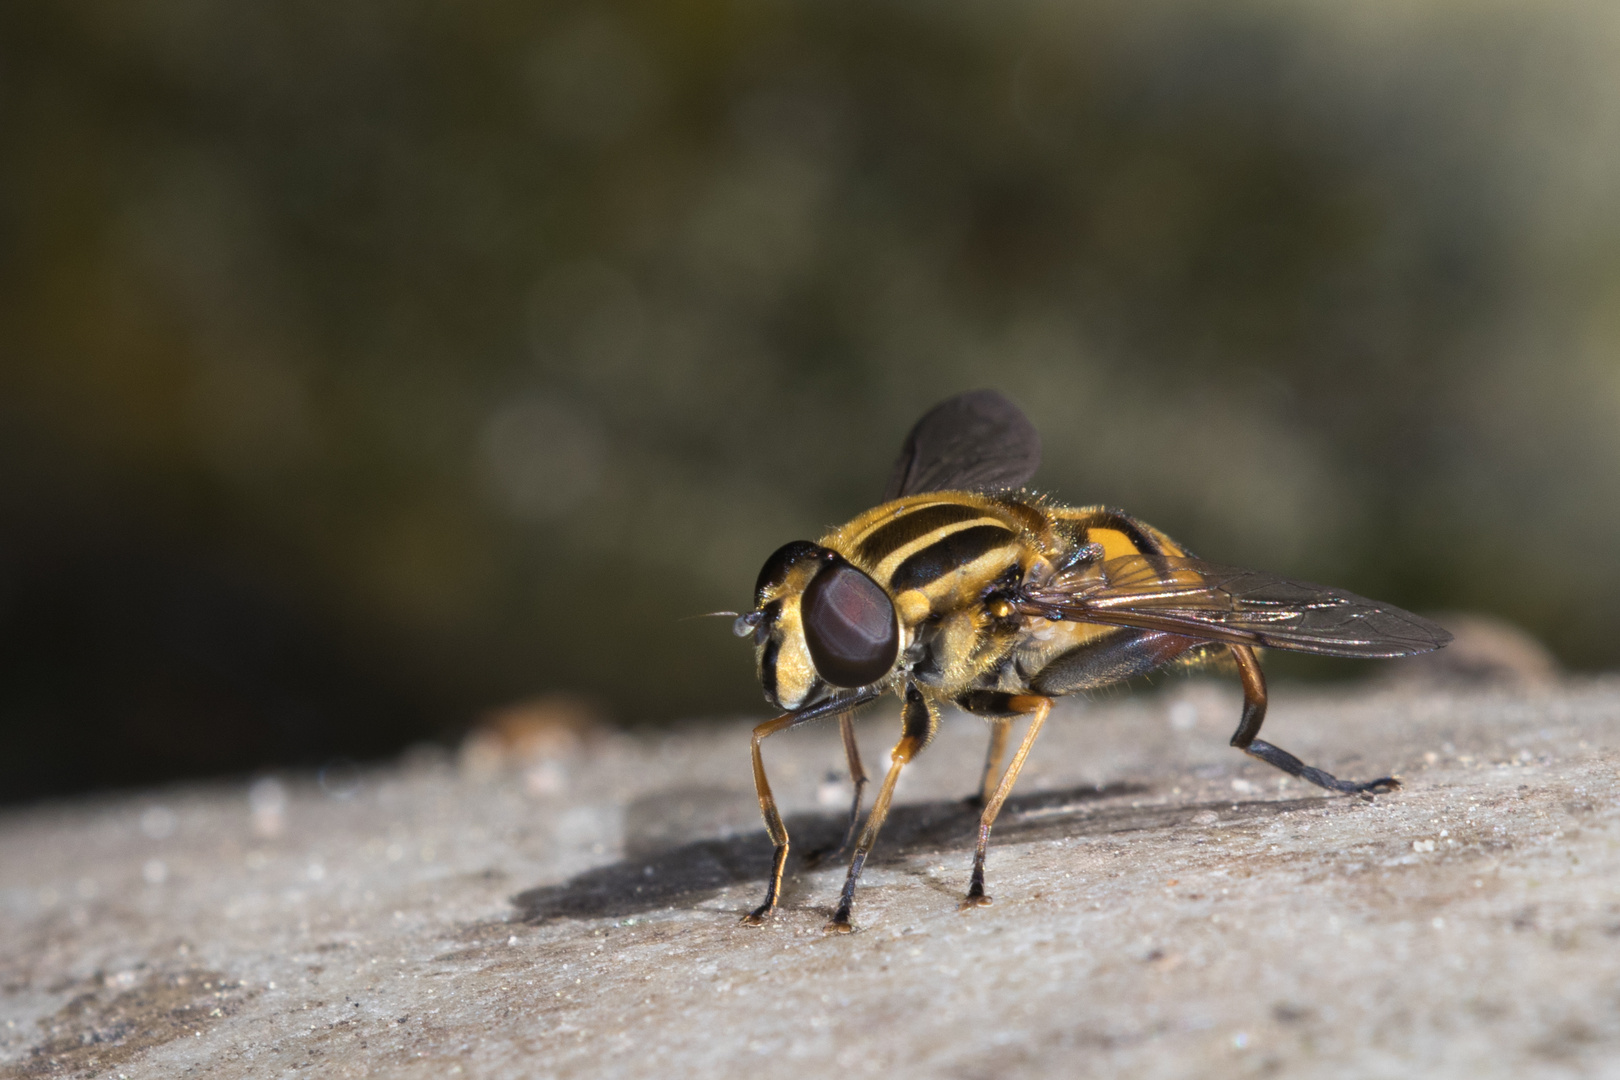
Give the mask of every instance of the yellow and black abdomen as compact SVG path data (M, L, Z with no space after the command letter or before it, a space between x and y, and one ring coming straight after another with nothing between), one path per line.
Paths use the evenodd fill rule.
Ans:
M1074 535L1076 544L1096 543L1103 548L1102 561L1129 555L1160 556L1186 556L1191 554L1160 530L1121 511L1105 507L1052 507L1049 511L1054 520L1063 524Z

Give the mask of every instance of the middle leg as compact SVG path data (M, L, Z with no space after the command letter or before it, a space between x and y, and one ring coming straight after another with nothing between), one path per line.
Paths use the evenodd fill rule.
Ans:
M903 725L902 737L891 752L891 763L852 856L838 908L825 928L827 932L847 933L854 930L850 920L855 888L867 858L886 819L901 769L932 739L939 722L938 711L923 696L915 684L907 684L902 715Z
M1002 806L1009 795L1053 704L1052 698L1035 695L1015 695L1007 700L1008 707L1015 712L1031 714L1028 730L994 793L987 801L982 813L969 892L961 904L961 910L989 905L993 899L985 893L984 873L988 842L992 826Z
M988 805L996 789L996 784L1005 752L1005 748L1012 721L1010 717L999 716L990 718L991 732L978 797L979 807Z

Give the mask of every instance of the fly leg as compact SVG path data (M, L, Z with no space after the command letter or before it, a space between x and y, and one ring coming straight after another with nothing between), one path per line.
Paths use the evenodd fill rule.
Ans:
M992 728L978 798L978 802L981 808L988 805L996 790L996 781L1005 752L1006 743L1011 725L1011 719L1007 717L992 717L990 721Z
M850 918L855 888L865 862L887 817L895 787L902 768L930 741L939 723L938 712L923 697L915 684L907 684L905 692L902 737L891 752L891 764L856 846L836 912L825 928L826 932L847 933L853 930Z
M840 725L851 780L854 789L849 821L845 836L834 856L840 856L850 845L855 838L864 789L869 779L863 768L853 725L853 713L846 712L840 715Z
M1230 650L1238 665L1244 691L1244 705L1239 727L1232 737L1231 745L1294 776L1331 791L1346 793L1387 792L1399 787L1401 783L1392 776L1362 783L1341 780L1323 770L1307 765L1288 752L1256 737L1264 721L1267 705L1267 695L1264 677L1252 647L1232 644Z
M810 854L805 862L810 865L816 865L826 860L841 857L849 848L856 836L864 789L869 779L863 768L853 725L853 713L845 712L840 715L840 726L850 775L854 790L848 825L842 841L836 848L823 848Z
M1053 704L1052 698L1035 695L1016 695L1008 699L1007 704L1012 711L1032 715L1028 729L1012 761L982 811L973 869L968 893L960 906L960 910L989 905L993 899L984 890L984 871L990 832L997 815L1012 789L1036 738L1041 730ZM1003 720L1002 733L1011 721Z
M789 848L789 837L773 796L762 760L761 743L766 737L787 729L802 721L797 714L789 713L758 725L754 728L752 736L752 761L757 793L767 833L775 846L773 864L763 903L741 920L745 925L760 926L777 904L784 869Z

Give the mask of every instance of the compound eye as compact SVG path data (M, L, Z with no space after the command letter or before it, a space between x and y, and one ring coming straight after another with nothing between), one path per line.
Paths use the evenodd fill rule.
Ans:
M893 603L878 585L858 569L841 560L829 563L811 582L803 594L801 612L805 640L817 673L828 683L841 688L855 688L873 683L888 673L898 656L898 631Z
M806 558L815 557L823 550L808 541L799 540L787 543L775 551L766 561L757 578L755 592L755 606L763 604L768 591L781 585L794 565Z

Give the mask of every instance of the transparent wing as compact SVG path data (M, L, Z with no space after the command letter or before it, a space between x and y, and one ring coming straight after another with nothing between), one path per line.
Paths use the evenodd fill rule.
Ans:
M1021 411L998 392L986 389L959 394L937 405L919 420L905 441L882 500L886 502L906 495L941 490L1002 490L1020 487L1032 477L1040 462L1040 440L1037 432Z
M1185 557L1129 555L1060 574L1044 585L1025 587L1018 607L1023 613L1057 619L1099 623L1165 631L1210 640L1343 657L1396 657L1432 651L1451 641L1451 634L1436 624L1407 611L1334 588L1291 580L1265 572L1223 566Z

